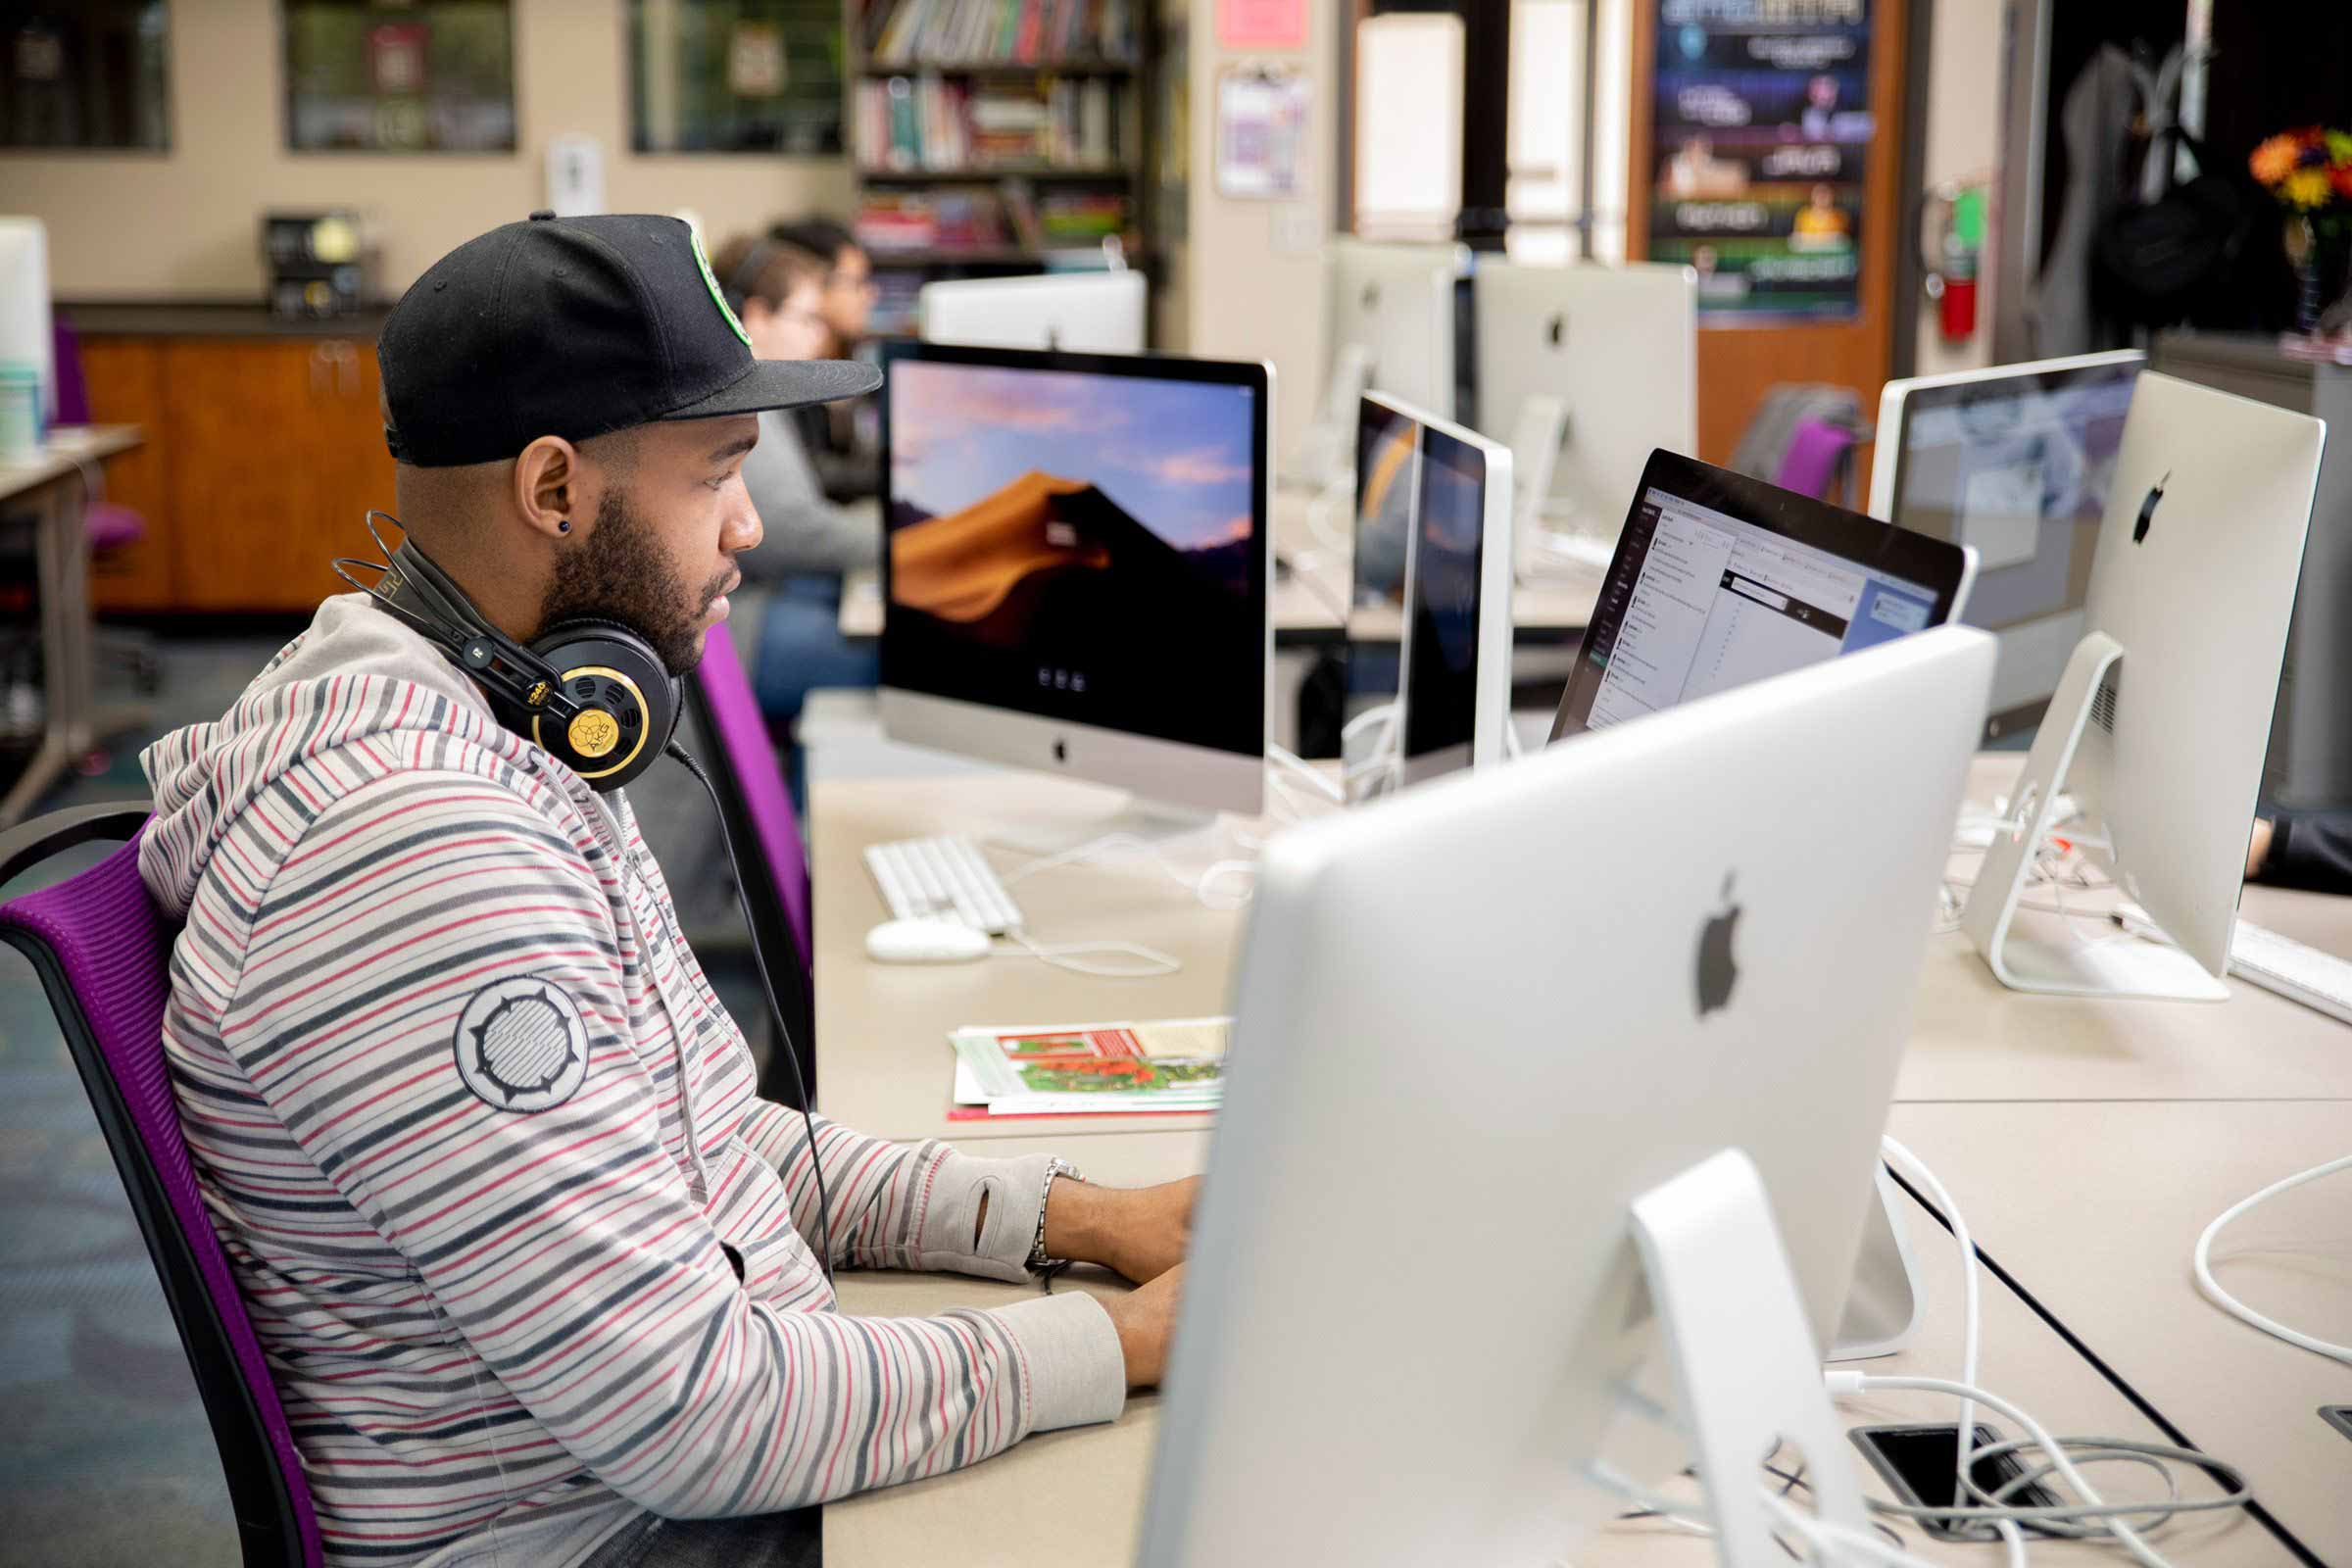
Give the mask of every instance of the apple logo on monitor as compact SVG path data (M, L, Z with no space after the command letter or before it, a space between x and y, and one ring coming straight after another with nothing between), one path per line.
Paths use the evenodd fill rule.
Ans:
M1697 1014L1702 1017L1727 1005L1738 977L1738 968L1732 947L1741 908L1731 901L1735 872L1726 872L1721 895L1724 906L1703 924L1696 955L1695 979Z
M2143 542L2150 528L2155 511L2162 500L2170 477L2170 469L2149 491L2140 506L2132 539L2135 545Z

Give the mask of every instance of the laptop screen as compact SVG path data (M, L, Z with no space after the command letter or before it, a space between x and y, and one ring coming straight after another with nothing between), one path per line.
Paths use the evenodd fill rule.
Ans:
M1661 452L1654 456L1624 528L1552 735L1599 728L1918 631L1949 619L1965 571L1965 556L1957 546L1904 532L1848 511Z

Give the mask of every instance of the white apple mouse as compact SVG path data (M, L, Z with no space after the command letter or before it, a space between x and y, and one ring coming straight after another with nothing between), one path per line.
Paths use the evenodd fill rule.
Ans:
M870 928L865 937L865 950L871 960L889 963L935 963L971 961L988 956L992 946L989 934L955 920L931 918L911 918L888 921Z

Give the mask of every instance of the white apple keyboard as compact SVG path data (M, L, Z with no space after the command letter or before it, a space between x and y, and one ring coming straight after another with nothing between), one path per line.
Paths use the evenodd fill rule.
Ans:
M2230 964L2230 971L2248 982L2347 1023L2352 1023L2352 963L2239 918L2234 928Z
M1020 909L972 839L945 835L869 845L862 854L894 921L940 919L954 921L993 936L1015 931L1024 926Z

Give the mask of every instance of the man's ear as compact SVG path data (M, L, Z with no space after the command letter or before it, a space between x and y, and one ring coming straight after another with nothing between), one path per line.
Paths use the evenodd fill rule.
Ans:
M525 523L535 531L554 537L571 534L579 525L580 514L588 511L584 466L579 450L565 438L550 435L532 440L515 462L513 498Z
M738 318L749 332L762 326L777 313L764 297L755 294L746 297L737 312Z

